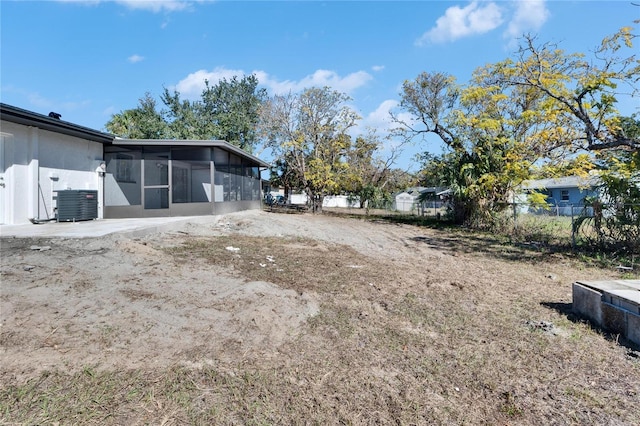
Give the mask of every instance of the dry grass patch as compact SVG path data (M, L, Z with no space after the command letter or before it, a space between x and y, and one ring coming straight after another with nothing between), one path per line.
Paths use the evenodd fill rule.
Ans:
M310 291L321 293L334 293L338 291L352 292L364 285L369 285L389 279L389 274L377 264L349 247L329 244L302 238L282 238L272 237L260 238L235 235L212 238L186 239L179 245L166 249L170 253L180 262L188 261L197 258L203 259L207 262L226 268L236 275L251 281L267 281L284 288L292 289L299 292Z
M251 282L264 281L301 293L313 293L320 300L320 311L305 322L299 333L275 348L276 356L253 356L232 345L226 348L227 361L209 358L201 341L182 349L189 363L168 368L102 369L95 365L73 374L52 371L22 382L7 380L0 390L0 412L5 423L126 424L425 424L637 424L640 417L640 360L635 352L570 314L570 277L611 275L611 271L583 266L564 258L537 255L499 247L497 243L480 250L482 239L426 230L419 236L395 225L369 224L378 232L396 232L391 250L406 251L402 258L370 257L348 246L304 238L256 237L235 234L210 237L176 237L164 248L177 267L206 268ZM153 297L142 290L125 292L131 300Z

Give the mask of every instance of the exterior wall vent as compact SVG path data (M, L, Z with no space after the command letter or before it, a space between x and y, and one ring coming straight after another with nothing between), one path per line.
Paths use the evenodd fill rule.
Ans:
M57 193L57 221L80 221L97 219L98 215L98 190L58 190Z

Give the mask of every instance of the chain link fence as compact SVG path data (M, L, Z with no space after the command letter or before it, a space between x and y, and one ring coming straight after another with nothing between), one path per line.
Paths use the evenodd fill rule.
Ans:
M587 205L577 204L557 206L535 206L524 203L512 203L510 207L514 230L515 234L528 235L541 238L541 243L549 243L553 242L563 245L570 244L573 249L580 247L613 249L617 247L625 251L633 253L637 251L640 246L640 204L601 204Z
M548 246L593 249L636 255L640 255L640 204L602 204L596 203L592 205L576 204L548 205L543 206L526 203L510 203L496 216L496 231L512 235L517 241L535 246ZM335 209L355 214L360 213L425 217L439 219L448 219L450 214L448 203L444 200L428 200L421 202L415 201L405 204L397 202L371 203L368 209Z

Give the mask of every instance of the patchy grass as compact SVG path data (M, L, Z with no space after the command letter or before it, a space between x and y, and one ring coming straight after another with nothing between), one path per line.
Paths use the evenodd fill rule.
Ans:
M567 294L546 276L548 270L579 270L564 258L541 256L539 252L503 246L500 238L443 231L411 242L445 254L436 261L421 264L365 256L348 247L302 238L259 238L239 235L215 237L181 238L180 243L165 249L177 264L205 262L223 267L231 274L251 281L262 280L299 292L312 292L320 297L321 311L309 320L300 335L278 348L279 357L247 358L238 353L237 361L190 368L179 366L167 369L105 370L93 365L71 375L54 370L20 383L5 377L0 388L0 414L3 423L15 424L397 424L637 424L640 414L640 361L633 350L619 345L585 323L567 314L560 302ZM142 290L126 294L132 301L147 296ZM106 343L114 331L105 326L102 331ZM193 362L205 356L191 351Z

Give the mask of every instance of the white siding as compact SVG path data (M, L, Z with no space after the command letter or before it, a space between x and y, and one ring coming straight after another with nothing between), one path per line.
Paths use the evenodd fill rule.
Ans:
M5 190L4 223L9 224L17 224L28 223L31 218L43 220L54 217L54 191L60 189L90 189L99 191L99 217L102 217L102 186L96 170L103 158L103 146L99 143L15 123L2 121L2 134L4 142L5 182Z

